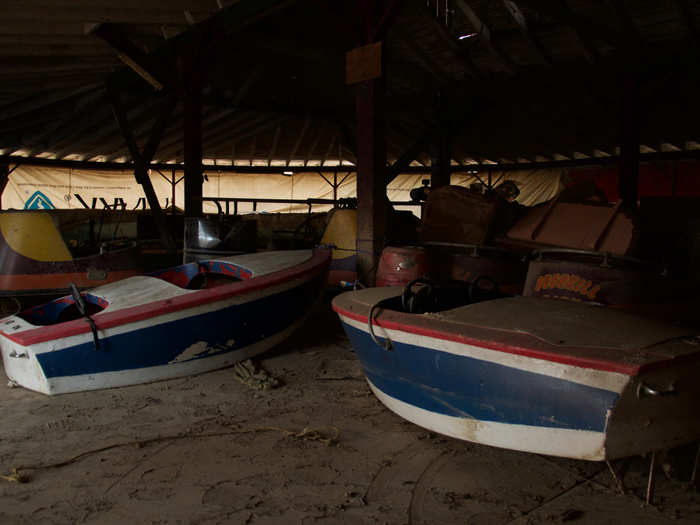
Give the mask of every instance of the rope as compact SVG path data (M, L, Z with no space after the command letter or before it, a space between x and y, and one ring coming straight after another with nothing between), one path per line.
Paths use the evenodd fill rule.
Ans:
M375 344L376 344L385 350L390 351L394 349L392 343L388 337L385 338L384 343L380 342L375 335L373 329L373 315L375 308L381 307L381 303L385 300L380 300L371 307L368 318L368 325L369 333L371 337Z

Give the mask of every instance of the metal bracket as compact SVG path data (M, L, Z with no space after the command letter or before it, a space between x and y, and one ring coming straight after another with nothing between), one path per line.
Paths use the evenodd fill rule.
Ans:
M642 381L640 381L637 386L636 394L638 399L649 396L655 397L677 395L678 391L676 388L675 382L671 382L666 390L655 389L650 386Z

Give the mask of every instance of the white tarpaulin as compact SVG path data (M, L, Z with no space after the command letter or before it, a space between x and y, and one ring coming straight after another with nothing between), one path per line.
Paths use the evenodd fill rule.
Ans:
M101 209L122 201L128 209L141 208L146 200L141 186L136 183L132 172L82 170L63 168L21 166L12 172L2 197L2 209L81 208L85 205ZM220 172L205 165L204 197L217 197L263 199L284 199L333 198L334 172L324 172L325 179L318 172L300 173L290 176L276 174L268 175ZM524 205L529 206L551 199L559 192L562 169L512 172L491 172L492 182L514 181L521 190L517 201ZM184 184L181 171L159 173L151 170L150 177L161 206L165 208L173 204L173 179L177 182L174 186L175 206L182 208L184 201ZM419 175L401 175L395 178L387 188L387 195L392 202L410 200L409 191L420 186L422 181L430 176ZM356 174L339 170L335 179L338 183L337 198L356 197ZM257 212L298 212L309 210L305 204L273 203L257 203ZM454 173L451 183L469 187L471 183L486 181L485 174ZM250 213L253 208L252 203L239 203L238 213ZM204 212L217 212L216 204L205 202ZM324 211L328 206L314 206L314 211ZM419 207L404 207L418 213Z

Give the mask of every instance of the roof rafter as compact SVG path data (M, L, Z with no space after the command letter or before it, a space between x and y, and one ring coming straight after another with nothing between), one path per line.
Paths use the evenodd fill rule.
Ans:
M506 71L513 74L517 68L510 57L493 41L490 29L485 25L470 6L465 0L455 0L455 5L470 23L478 34L479 42L485 46L493 56L499 60Z
M503 0L503 3L511 17L517 24L522 35L531 47L537 54L543 63L551 66L552 62L551 58L539 39L531 30L528 25L527 19L516 3L512 0Z

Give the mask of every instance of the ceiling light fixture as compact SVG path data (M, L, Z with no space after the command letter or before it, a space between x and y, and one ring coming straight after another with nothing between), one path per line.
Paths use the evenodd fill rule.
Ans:
M473 38L477 36L478 36L479 33L475 32L471 33L465 34L459 36L458 39L459 40L464 40Z

